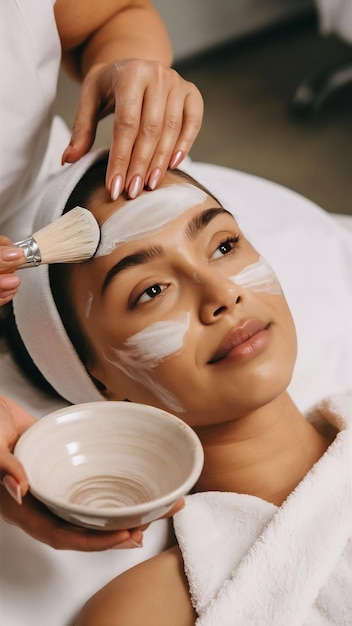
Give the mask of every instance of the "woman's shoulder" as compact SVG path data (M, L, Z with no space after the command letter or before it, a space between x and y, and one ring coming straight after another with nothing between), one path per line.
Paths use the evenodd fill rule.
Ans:
M130 626L188 626L194 626L196 616L190 599L188 583L184 572L182 557L178 545L168 550L128 570L114 579L99 591L87 602L77 620L75 626L112 626L126 624Z

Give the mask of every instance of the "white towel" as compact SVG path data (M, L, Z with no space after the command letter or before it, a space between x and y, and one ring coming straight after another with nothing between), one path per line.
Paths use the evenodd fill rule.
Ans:
M198 615L197 626L324 626L328 625L351 626L352 622L352 391L333 398L318 407L311 419L321 421L322 416L340 431L326 452L279 508L257 497L232 493L208 492L187 496L186 507L174 517L176 535L182 552L193 605Z

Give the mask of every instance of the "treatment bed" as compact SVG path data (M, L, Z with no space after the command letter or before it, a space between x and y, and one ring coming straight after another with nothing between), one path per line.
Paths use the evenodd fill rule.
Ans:
M301 410L307 411L325 396L344 390L352 386L352 217L329 214L295 192L264 179L215 165L186 161L185 169L212 190L221 202L234 213L244 232L274 268L282 285L296 323L298 339L298 357L294 377L290 387L291 395ZM1 522L0 531L1 572L0 591L0 622L5 626L70 626L78 610L88 597L115 575L162 550L170 539L170 521L157 521L145 532L143 549L111 550L101 553L58 552L32 539L16 527ZM64 401L53 399L36 389L27 381L5 349L0 356L0 392L14 399L38 418L65 405Z

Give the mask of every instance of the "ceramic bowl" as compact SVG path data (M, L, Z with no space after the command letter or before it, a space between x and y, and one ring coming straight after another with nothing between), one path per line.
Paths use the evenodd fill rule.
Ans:
M200 442L193 430L178 418L160 409L136 403L105 401L71 406L52 413L40 419L21 436L15 448L15 454L22 463L28 476L31 493L54 513L65 520L83 527L108 530L132 528L152 521L169 511L175 502L192 488L200 475L203 464L203 450Z

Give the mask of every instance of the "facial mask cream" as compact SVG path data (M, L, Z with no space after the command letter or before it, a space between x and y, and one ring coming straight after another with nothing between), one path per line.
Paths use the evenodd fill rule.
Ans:
M258 261L247 266L240 272L236 275L231 277L231 280L236 284L257 293L268 293L274 295L281 295L282 291L281 287L272 269L267 261L261 255Z
M138 239L159 230L169 222L175 219L185 211L192 207L202 203L208 198L207 194L198 188L188 183L177 185L169 185L151 192L146 192L135 199L129 201L123 206L112 214L101 226L101 240L95 257L103 256L111 253L114 248L120 244Z
M122 349L109 348L109 355L104 355L107 360L133 379L143 384L173 411L184 412L183 408L175 397L160 385L154 381L150 372L163 361L180 351L184 344L184 339L189 327L190 317L187 313L179 320L170 320L157 322L148 326L144 329L127 339Z

